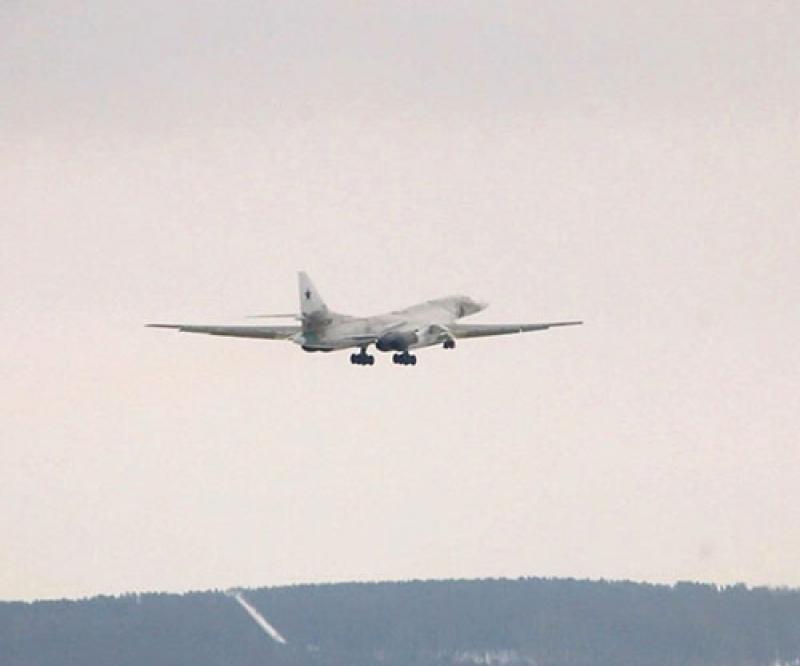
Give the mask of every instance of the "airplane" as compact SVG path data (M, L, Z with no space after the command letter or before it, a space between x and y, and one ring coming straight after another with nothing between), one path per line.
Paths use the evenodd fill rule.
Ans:
M569 321L523 324L481 324L459 323L459 319L483 311L488 305L466 296L449 296L420 303L405 309L371 317L355 317L337 313L329 309L305 272L299 272L298 277L301 314L253 315L266 318L292 318L300 322L295 325L238 325L232 326L177 324L147 324L148 327L175 329L180 332L199 333L221 336L291 341L307 352L326 352L355 348L360 352L351 354L350 360L353 365L372 366L376 358L367 352L371 344L380 352L393 352L393 363L399 365L416 365L417 358L410 350L440 345L445 349L455 349L456 340L537 331L556 327L580 325L583 321Z

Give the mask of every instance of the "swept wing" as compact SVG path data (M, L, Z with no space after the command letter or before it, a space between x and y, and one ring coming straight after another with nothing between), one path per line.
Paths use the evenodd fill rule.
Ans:
M448 325L447 328L452 335L456 338L470 338L491 336L512 334L544 330L554 327L581 325L583 321L565 321L561 322L553 322L522 324L468 324L456 323Z
M165 324L148 324L149 327L174 329L180 332L198 333L221 336L283 340L290 338L301 331L301 326L229 326L207 325Z

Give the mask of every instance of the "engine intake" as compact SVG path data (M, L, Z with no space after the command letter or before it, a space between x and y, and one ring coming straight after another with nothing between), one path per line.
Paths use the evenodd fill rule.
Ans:
M375 345L378 350L382 352L395 351L406 351L412 345L418 342L418 337L416 332L412 331L394 331L383 334L376 342Z

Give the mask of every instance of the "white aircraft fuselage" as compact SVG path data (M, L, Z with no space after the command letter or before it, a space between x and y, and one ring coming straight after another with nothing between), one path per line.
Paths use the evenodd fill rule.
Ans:
M307 351L330 351L355 347L368 347L373 341L379 351L402 351L441 344L452 337L448 332L451 325L461 318L481 311L487 306L465 296L450 296L417 304L405 309L380 315L365 317L356 317L330 312L317 312L304 318L302 331L292 337L292 341L300 345Z

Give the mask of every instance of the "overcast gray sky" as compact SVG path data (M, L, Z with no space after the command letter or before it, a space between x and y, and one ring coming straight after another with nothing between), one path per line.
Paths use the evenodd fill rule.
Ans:
M535 575L800 585L800 345L800 50L800 6L795 2L311 2L211 1L183 3L7 1L0 4L0 442L0 598L32 598L316 581ZM356 314L375 313L455 292L492 302L476 322L583 318L585 327L464 343L455 351L423 350L416 368L395 367L382 355L373 368L351 367L345 354L307 356L288 343L208 338L142 328L145 321L236 322L247 313L296 309L296 270L308 270L332 308Z

